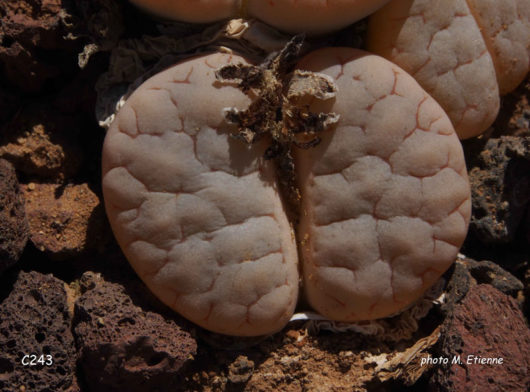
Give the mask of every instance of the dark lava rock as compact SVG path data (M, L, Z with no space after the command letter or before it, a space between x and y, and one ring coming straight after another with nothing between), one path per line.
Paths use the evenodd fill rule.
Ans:
M446 273L448 280L446 291L446 297L444 302L441 307L441 309L444 315L451 312L455 305L461 301L466 295L473 282L473 279L469 271L462 262L462 260L457 260Z
M494 125L494 135L498 136L509 134L515 136L530 136L530 75L528 75L525 81L523 81L515 91L503 97L499 114Z
M60 85L71 75L77 72L79 66L86 66L89 56L97 51L108 50L117 42L123 31L122 8L126 1L106 0L18 0L18 1L0 1L0 76L5 77L10 84L25 92L34 93L41 92L44 87Z
M28 225L25 214L24 202L13 166L7 161L0 159L0 273L14 264L19 258L24 248L27 241L29 232Z
M530 351L530 333L523 316L514 299L502 293L489 284L481 284L471 288L462 302L455 306L450 316L445 321L441 331L440 350L436 355L449 359L449 365L438 365L431 381L435 391L451 392L468 391L527 391L530 386L530 359L528 355ZM502 359L502 364L480 363L482 361L486 362L488 358ZM461 363L450 364L453 358L459 358Z
M75 303L74 332L80 352L80 360L88 390L99 391L175 391L182 381L178 376L183 366L192 360L196 352L196 342L189 334L181 329L175 321L153 312L144 310L135 304L120 284L106 282L101 279L87 279L87 272L80 281L81 287L88 289Z
M8 91L0 85L0 128L9 120L19 107L20 103L20 97L12 92Z
M9 82L27 92L37 92L47 80L58 77L69 67L76 66L75 46L74 41L65 37L72 37L68 34L70 24L67 19L68 15L63 8L63 0L21 0L17 1L0 1L0 15L1 19L0 28L0 63L3 63L3 73L7 78ZM65 55L70 50L71 61L65 61Z
M63 282L50 275L44 275L37 272L20 272L11 292L0 305L0 391L5 392L35 391L39 392L72 391L76 389L75 373L76 355L73 338L70 327L71 317L68 308L67 296ZM22 359L26 363L31 357L24 358L25 355L36 355L36 365L23 366ZM37 360L43 355L44 365ZM51 355L52 365L46 364L50 359Z
M503 136L499 138L491 138L481 148L480 155L471 157L469 175L472 191L472 207L473 213L470 224L470 229L483 243L507 243L513 240L524 216L525 211L530 202L530 136Z
M518 292L523 289L523 283L507 271L502 268L497 264L487 260L477 261L470 259L466 259L462 261L475 280L479 283L486 283L491 285L503 293L516 297Z
M77 27L77 35L82 35L86 40L86 44L83 50L79 55L79 67L84 68L92 55L98 52L111 50L117 44L125 29L124 22L124 5L127 5L128 1L104 0L94 0L90 1L80 0L72 0L74 5L70 11L73 24ZM139 28L138 23L133 28Z
M445 300L441 308L444 314L450 314L454 308L466 295L472 286L479 284L489 284L505 294L517 298L524 288L523 283L509 272L505 270L497 264L487 260L478 261L468 258L457 260L446 274L448 279Z

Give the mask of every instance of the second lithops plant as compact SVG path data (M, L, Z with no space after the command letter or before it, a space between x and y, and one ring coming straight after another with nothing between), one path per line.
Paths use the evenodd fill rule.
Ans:
M505 94L516 88L528 73L530 64L530 2L526 0L396 0L389 3L371 17L368 35L368 49L396 63L413 76L441 105L449 115L460 138L467 138L481 134L494 122L499 109L499 94Z
M225 19L242 17L256 18L281 30L292 33L304 32L310 34L319 34L336 31L363 18L382 6L390 0L250 0L130 0L135 4L148 11L165 18L186 22L199 23L207 23Z

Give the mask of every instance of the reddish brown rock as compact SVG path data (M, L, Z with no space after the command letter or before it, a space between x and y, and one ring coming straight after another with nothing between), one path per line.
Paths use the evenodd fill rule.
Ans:
M67 38L70 28L67 18L68 14L63 9L64 0L22 0L18 1L0 1L0 15L2 19L0 26L0 35L2 39L0 47L0 63L3 63L4 74L11 83L25 91L32 92L39 91L45 82L60 75L76 64L75 47L73 41ZM65 61L64 53L57 50L70 50L72 55L70 61Z
M25 246L29 233L27 220L25 215L24 202L13 166L7 161L0 159L0 273L14 264L19 258Z
M70 328L71 316L68 310L66 293L63 282L50 275L44 275L37 272L20 272L11 292L0 305L0 391L5 392L36 391L34 392L65 391L72 392L75 388L76 383L74 375L76 364L76 354L73 337ZM35 365L24 365L33 358L24 355L35 355ZM44 363L39 363L42 354Z
M5 77L10 84L26 92L35 93L60 85L81 66L85 66L90 55L98 51L111 49L119 39L124 29L123 20L123 6L126 1L106 0L19 0L19 1L0 1L0 65L4 65L0 76Z
M527 322L528 320L528 315L530 315L530 263L526 263L526 266L523 274L524 294L524 301L523 305L524 313L527 317ZM530 229L528 233L529 235L529 239L528 243L530 243Z
M471 288L461 303L455 307L443 325L439 355L452 361L454 357L460 359L461 363L437 366L433 381L434 390L443 392L476 391L486 392L495 391L527 391L530 386L530 331L515 300L487 284L481 284ZM487 363L488 358L495 359L498 363L502 357L502 364Z
M196 352L196 343L189 333L182 330L175 320L164 317L158 313L143 309L135 304L123 286L87 276L93 273L86 273L81 280L81 286L88 290L75 303L74 332L80 352L80 361L86 383L91 391L166 391L179 390L179 374L182 367L193 359Z
M30 183L22 187L26 202L26 212L29 223L31 242L40 250L49 253L52 257L61 258L78 254L103 245L106 239L105 219L103 209L97 195L91 191L87 184L74 185L42 184Z
M59 113L57 109L51 106L43 105L33 105L21 110L14 119L4 126L3 134L0 140L0 158L5 158L14 164L17 170L29 176L35 176L60 180L71 177L77 172L83 160L82 147L79 142L80 134L83 124L73 115L66 115Z

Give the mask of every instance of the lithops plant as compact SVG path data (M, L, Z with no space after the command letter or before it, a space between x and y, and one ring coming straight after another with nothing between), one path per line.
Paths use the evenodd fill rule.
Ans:
M447 112L460 138L467 138L481 134L492 124L497 115L499 107L499 94L505 94L511 91L524 79L529 69L530 47L530 2L526 0L400 0L392 1L371 16L367 42L368 50L381 55L397 64L412 75L441 105Z
M208 23L225 19L243 17L250 17L259 19L281 30L292 33L305 32L311 34L320 34L337 30L357 21L373 12L390 0L267 0L160 0L130 0L136 5L152 13L165 18L194 23Z
M454 260L466 234L470 211L470 194L462 150L449 119L439 105L402 69L382 58L349 48L327 48L308 54L295 69L282 62L282 55L264 65L256 66L236 54L214 53L186 60L150 78L135 91L119 111L106 136L103 153L103 189L107 213L116 238L133 268L157 297L185 317L210 331L239 336L254 336L277 332L288 322L296 306L300 282L311 306L330 319L350 322L389 316L411 305L443 273Z

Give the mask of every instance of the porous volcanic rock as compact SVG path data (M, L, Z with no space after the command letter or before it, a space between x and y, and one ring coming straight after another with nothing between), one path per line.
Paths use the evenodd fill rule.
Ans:
M40 250L46 252L55 258L62 258L78 254L101 245L104 240L104 214L98 196L85 184L76 185L42 184L30 183L22 187L26 202L26 213L28 218L30 230L30 238L33 244Z
M254 362L243 355L239 355L233 363L231 363L228 369L228 379L231 383L236 384L244 383L248 381L252 375L254 368Z
M473 278L479 283L486 283L491 285L505 294L517 297L517 292L523 289L523 283L510 273L495 263L487 260L477 261L470 259L465 259L463 262Z
M475 162L471 162L469 176L472 189L472 207L473 213L469 229L484 243L506 243L513 240L530 200L530 136L525 137L503 136L489 139L483 147Z
M441 310L445 316L446 315L451 313L455 305L461 302L468 292L470 287L474 282L470 272L466 266L461 260L457 260L446 274L448 278L445 300L441 306Z
M196 342L187 332L183 331L175 321L164 317L160 314L145 310L134 304L132 299L120 284L107 282L101 279L86 279L89 273L85 273L81 280L82 286L89 289L75 303L74 332L80 352L80 361L89 390L98 391L168 391L177 390L180 381L178 375L182 367L196 354Z
M495 134L519 136L530 136L530 76L527 76L526 80L512 93L504 97L501 103L501 109L494 125L495 130Z
M37 392L52 391L74 391L76 383L74 378L76 358L74 343L70 328L71 316L68 309L66 293L63 282L50 275L44 275L33 271L28 273L20 272L11 292L0 305L0 391L7 392L33 391ZM46 363L51 355L53 363L49 366L38 363L34 366L22 364L23 356L36 354L38 360L42 354Z
M444 302L440 307L444 315L452 314L454 307L463 300L470 289L478 284L488 284L505 294L511 296L519 301L523 299L520 295L524 287L523 283L513 275L492 261L485 260L477 261L467 258L457 260L447 275L448 279Z
M4 1L0 3L0 15L2 19L0 26L0 63L3 63L3 73L12 84L27 92L36 92L40 90L44 83L50 79L58 77L70 67L75 66L76 55L71 56L71 61L65 61L63 51L75 53L75 45L72 40L68 39L69 25L67 19L68 14L63 9L64 0L23 0L19 1Z
M83 147L80 142L80 132L85 124L79 118L79 113L67 115L60 113L57 107L36 104L24 108L8 123L3 126L3 133L0 139L0 157L12 162L19 171L27 175L60 180L71 177L77 172L83 160Z
M432 381L436 391L450 391L454 392L478 390L483 391L526 391L530 385L529 369L530 333L525 323L524 318L515 300L487 284L481 284L471 288L462 302L455 307L443 326L439 355L450 360L459 356L461 363L438 366ZM503 364L481 364L480 360L489 358L503 358Z
M19 185L17 179L13 166L7 161L0 159L0 273L15 263L19 258L24 248L28 238L28 224L26 219L23 198L19 189Z

